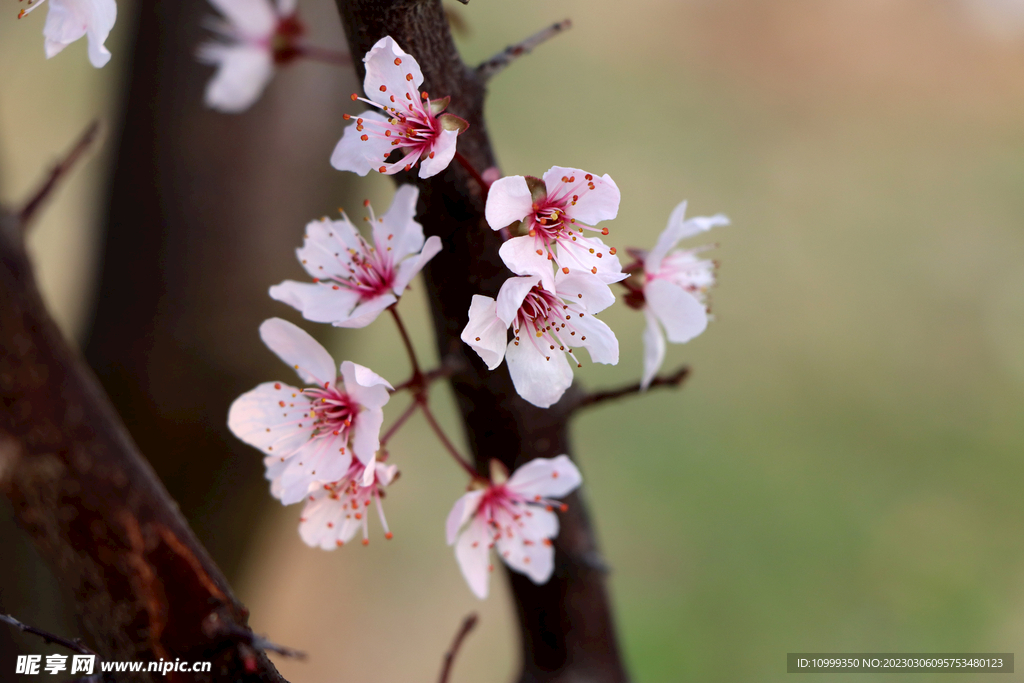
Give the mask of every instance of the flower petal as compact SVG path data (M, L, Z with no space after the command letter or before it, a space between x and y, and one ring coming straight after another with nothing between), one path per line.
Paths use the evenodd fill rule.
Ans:
M468 492L459 498L451 510L446 520L446 535L447 543L450 547L456 542L459 532L470 518L474 515L485 492L483 489Z
M208 107L226 113L240 113L251 107L258 99L274 74L272 54L267 49L249 44L226 45L219 43L208 43L200 48L199 56L201 60L217 64L217 71L207 84L203 101Z
M502 285L497 296L495 314L505 325L506 329L513 324L518 316L518 312L525 298L529 293L542 279L537 276L525 276L521 277L510 277Z
M364 244L358 232L347 217L335 221L324 219L309 222L306 227L303 246L296 249L296 255L303 267L311 277L320 279L331 278L345 281L350 275L352 270L351 251L363 251Z
M298 428L299 418L308 411L309 403L298 388L279 382L267 382L240 396L231 404L228 416L228 427L237 438L269 455L286 459L310 438L312 426L308 425L304 428Z
M567 195L574 195L578 197L574 204L567 207L567 214L578 221L591 226L603 220L610 220L616 217L620 202L620 190L608 174L599 177L589 174L584 170L565 167L554 166L545 173L543 177L549 197L561 197ZM576 179L571 183L563 183L563 177ZM591 175L591 181L586 180L587 175ZM594 189L589 188L590 183L594 184Z
M666 229L662 232L655 246L649 253L644 263L645 270L650 273L656 273L661 267L661 261L678 242L684 239L709 230L714 227L728 225L729 219L721 214L709 217L696 217L689 220L684 220L687 202L683 201L675 208L670 216Z
M512 535L503 534L497 539L496 550L506 565L515 571L527 575L536 585L544 584L550 579L554 568L554 547L545 541L557 534L558 522L555 514L537 506L529 506L530 508L521 519L525 524L517 531L513 531ZM549 536L539 532L547 532L553 529L554 533Z
M492 230L499 230L527 216L532 210L533 200L526 179L522 176L508 176L497 180L490 186L485 208L485 217Z
M374 322L381 312L396 302L397 298L393 294L387 293L365 300L357 305L348 316L333 321L334 326L348 328L360 328L365 327Z
M592 315L587 314L582 317L573 319L573 323L581 334L580 341L575 342L580 346L586 348L593 362L605 364L617 364L619 359L619 348L617 339L609 326Z
M357 129L358 123L353 121L345 130L343 136L334 149L331 158L331 165L338 170L353 172L363 177L371 170L377 170L392 149L390 138L379 136L372 136L367 133ZM387 117L372 111L367 111L358 116L363 119L387 123ZM367 140L362 140L365 134Z
M541 351L534 340L530 338L528 330L523 330L519 344L509 343L506 352L506 362L516 391L523 399L540 408L548 408L559 400L572 383L573 374L564 353L556 350L546 354Z
M535 275L541 278L544 288L551 292L555 291L553 268L551 263L543 249L539 249L535 238L527 236L520 236L505 241L499 249L499 255L505 264L512 272L522 276Z
M337 378L337 373L334 367L334 361L324 347L305 331L293 324L280 318L272 318L263 322L260 327L260 335L265 344L288 365L292 366L303 381L324 388L327 383L334 384Z
M456 558L464 577L473 593L480 599L486 598L488 593L489 575L491 568L489 561L489 548L491 543L486 522L480 516L476 516L458 538L455 549Z
M440 238L436 236L430 236L426 241L420 254L414 258L408 258L401 262L397 269L393 286L393 290L397 296L401 296L405 291L409 283L425 266L429 261L441 251L442 245Z
M664 327L668 340L674 343L684 343L699 335L706 329L708 321L706 307L693 296L677 285L662 279L655 279L647 282L644 287L644 296L648 306Z
M440 173L448 167L456 152L456 142L460 131L454 130L443 130L436 137L428 155L420 163L419 177L425 179Z
M305 319L315 322L333 323L341 319L347 319L358 301L359 294L344 288L326 284L302 283L294 281L285 281L270 288L269 293L272 298L287 304L300 311Z
M472 299L469 314L469 321L459 337L477 353L487 366L489 370L494 370L503 360L508 339L507 330L509 325L498 318L496 314L496 303L494 299L479 295L474 295Z
M600 277L587 272L571 271L567 275L558 270L555 275L555 286L559 297L570 300L584 311L595 314L611 306L615 301L615 297L610 288Z
M368 99L388 108L394 106L395 102L391 97L420 104L419 87L423 82L423 76L416 60L408 54L388 35L378 41L365 56L363 61L366 67L366 74L364 80L364 91ZM404 97L407 92L411 96L408 99Z
M397 262L421 250L424 244L424 235L422 225L415 220L419 190L415 185L405 184L397 189L389 209L373 227L373 234L377 249L390 247L393 260Z
M245 38L258 40L268 38L274 33L277 23L277 17L272 4L267 0L210 0L211 4L229 21L235 31Z
M349 451L344 436L329 435L308 441L288 459L281 475L282 494L280 499L283 504L289 505L300 501L315 483L337 481L345 475L351 463L352 455Z
M43 30L45 54L49 58L55 56L68 45L87 34L89 43L88 49L90 61L94 67L102 67L108 62L111 56L104 43L116 20L116 5L114 0L51 0Z
M531 500L537 498L562 498L582 484L582 476L575 464L565 454L552 458L537 458L522 465L513 473L506 486L511 490Z
M646 390L659 370L665 358L666 348L665 339L655 315L651 311L649 307L645 307L646 326L643 333L644 353L644 364L641 385L641 390Z

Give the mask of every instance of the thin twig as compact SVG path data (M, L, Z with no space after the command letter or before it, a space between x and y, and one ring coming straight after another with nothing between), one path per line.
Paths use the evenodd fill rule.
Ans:
M351 54L347 52L332 50L315 46L303 45L297 47L297 53L302 57L314 61L330 64L347 66L352 64Z
M423 381L423 377L413 345L404 325L398 313L395 305L392 305L389 309L396 323L408 354L413 368L413 377L411 382L422 385Z
M464 370L466 366L460 357L449 355L442 362L440 366L421 374L424 386L428 386L438 379L442 379L450 377L456 373ZM415 378L410 378L404 382L395 385L391 393L396 393L414 387L414 382Z
M544 42L570 28L573 24L569 18L545 28L517 44L508 47L488 60L480 64L476 70L478 77L485 82L504 69L516 59L530 52Z
M96 655L97 653L78 640L70 640L38 628L27 625L21 622L9 615L4 614L0 614L0 620L22 631L42 638L45 642L60 645L77 653L87 655Z
M637 382L617 389L588 393L579 398L572 407L573 411L607 401L642 392L641 383ZM690 373L690 366L683 366L669 375L658 375L649 384L648 389L658 387L669 387L674 388L680 386Z
M413 400L407 408L396 420L380 440L378 448L383 449L387 443L393 436L415 411L418 406L418 402Z
M257 635L250 630L236 625L218 621L210 624L203 629L209 634L229 638L239 643L267 651L274 652L283 656L300 660L305 660L308 656L305 652L271 642L263 636Z
M445 652L439 683L447 683L453 662L465 638L472 630L478 622L478 614L472 613L465 617L451 645L446 653Z
M434 417L425 400L420 400L418 403L422 410L425 417L439 439L450 454L456 461L471 477L477 478L480 476L466 458L462 456L448 438L439 424Z
M483 199L486 200L489 193L490 184L485 180L480 172L460 153L456 151L454 159L464 167L474 179L480 187L483 195Z
M48 198L58 184L66 175L97 138L102 127L97 119L89 125L72 148L52 170L48 178L27 202L18 213L18 218L22 231L25 231L44 201Z

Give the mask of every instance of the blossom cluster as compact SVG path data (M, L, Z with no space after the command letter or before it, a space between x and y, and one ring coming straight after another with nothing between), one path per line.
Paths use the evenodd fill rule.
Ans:
M417 219L418 187L399 185L390 208L379 218L366 201L368 231L361 231L347 215L310 221L296 255L311 281L286 281L269 288L270 297L297 310L306 321L356 329L373 324L384 311L391 311L412 359L414 377L396 387L375 371L347 359L339 364L305 329L277 317L264 321L258 332L268 348L294 370L301 384L270 380L237 398L230 407L227 425L236 436L262 453L272 495L286 505L304 502L298 531L304 543L330 551L359 537L369 544L369 517L376 513L387 539L393 538L381 502L399 474L385 443L418 407L469 478L467 491L455 501L445 524L447 541L473 594L487 597L492 549L510 569L544 584L554 573L559 502L582 484L581 473L566 455L530 460L511 473L495 459L485 477L458 454L428 411L425 379L396 308L415 276L447 247L438 235L427 236ZM616 302L613 286L624 287L624 303L646 315L641 387L649 387L664 359L666 342L683 343L702 333L708 324L707 294L715 279L715 264L701 257L705 248L677 249L678 242L729 222L723 215L685 219L686 202L677 205L653 250L627 249L634 262L623 268L616 248L602 241L620 210L621 192L611 177L568 166L553 166L540 177L476 172L457 152L458 139L470 124L448 110L450 97L433 98L421 90L425 79L416 59L386 35L365 56L364 96L352 95L370 109L344 118L348 123L329 160L335 168L357 174L415 172L421 180L439 175L457 158L477 179L486 198L484 219L503 238L498 254L509 274L497 292L475 293L469 302L461 337L491 371L504 362L518 397L542 409L558 403L573 382L573 366L582 368L581 349L597 364L618 364L620 353L616 333L597 316ZM216 37L199 48L198 57L218 68L204 95L209 106L225 112L242 112L255 102L278 66L313 50L299 41L304 32L294 0L209 0L222 16L209 24ZM100 67L111 58L103 45L117 15L114 0L52 0L44 31L48 57L83 35L88 36L90 61ZM404 388L413 391L413 403L382 437L384 410L393 394Z

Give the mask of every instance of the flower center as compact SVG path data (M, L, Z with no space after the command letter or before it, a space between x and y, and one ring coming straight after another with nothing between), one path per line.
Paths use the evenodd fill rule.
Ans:
M295 15L279 18L275 32L271 39L271 49L275 63L279 65L286 64L300 57L302 53L297 43L297 39L305 33L305 27Z
M305 388L302 393L310 400L310 415L314 421L314 427L311 438L316 439L331 436L341 436L348 440L348 435L355 423L359 410L359 406L351 400L348 394L340 391L336 388L329 386L325 388Z
M521 332L525 330L525 336L548 361L555 350L572 354L573 350L571 346L573 341L583 342L586 338L584 334L580 333L573 323L573 318L584 316L575 307L565 303L548 291L536 286L527 295L520 307L514 326L514 343L517 347L521 342ZM581 366L577 360L577 368Z

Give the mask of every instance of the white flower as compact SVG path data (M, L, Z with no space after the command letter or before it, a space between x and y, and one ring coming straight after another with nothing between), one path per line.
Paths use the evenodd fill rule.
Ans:
M382 407L388 402L391 384L367 368L349 361L342 362L339 377L330 354L306 332L283 319L273 318L261 324L260 333L265 344L286 363L294 368L303 381L314 386L300 389L281 382L266 382L235 400L229 411L228 425L235 436L265 453L266 476L272 482L271 493L286 505L301 501L314 483L339 481L350 470L353 455L363 464L373 463L379 444L379 431L383 421Z
M598 222L616 218L621 193L609 175L598 177L579 169L554 166L541 179L521 176L510 176L499 179L490 187L485 208L485 217L492 230L499 230L517 221L522 221L526 235L512 238L503 244L499 253L508 267L515 272L550 272L544 278L545 286L549 285L552 260L564 274L572 270L588 271L610 284L625 278L614 248L606 246L601 239L587 233L608 234L608 229L594 227Z
M485 488L468 492L456 502L447 519L446 532L448 545L455 545L456 558L464 577L473 593L482 600L487 596L490 570L490 549L495 546L500 557L512 570L527 575L535 584L544 584L550 579L554 568L554 551L551 540L558 535L559 524L554 509L558 502L550 500L565 497L582 483L581 473L565 454L552 459L535 459L521 466L505 483L501 466L492 461L492 475L490 484Z
M316 487L309 495L300 520L299 531L301 538L307 545L327 550L332 550L345 544L361 529L363 533L363 544L368 545L368 514L371 504L375 505L387 539L392 538L383 510L381 499L384 495L383 489L397 478L397 467L374 461L367 465L353 460L347 473L339 480Z
M440 239L434 235L424 241L422 226L414 218L419 190L414 186L404 185L398 189L388 213L378 219L371 213L373 244L369 244L344 214L339 221L320 220L309 223L304 245L296 251L300 262L313 279L313 284L287 281L270 288L270 297L297 308L307 320L332 323L340 327L358 328L368 326L384 310L396 302L412 279L441 248Z
M104 44L115 23L117 11L115 0L50 0L48 12L43 31L45 52L48 59L53 57L70 44L84 36L88 38L88 53L91 64L98 68L103 66L111 59L111 54L106 48ZM29 6L18 14L19 19L41 5L46 0L40 0L34 4L30 1Z
M614 303L614 296L607 285L597 276L591 273L573 271L568 274L558 271L550 285L544 286L542 275L536 274L508 278L501 288L496 299L474 294L471 304L468 322L460 338L472 347L492 371L506 358L515 389L522 398L539 407L546 408L558 401L571 384L574 377L567 356L580 368L574 347L586 348L593 362L608 364L618 363L618 342L610 327L593 316ZM506 337L510 325L515 337L509 342Z
M366 72L364 83L365 98L353 97L379 109L384 113L368 111L357 117L354 123L348 126L332 154L331 163L336 169L351 171L364 176L371 170L391 174L409 170L420 162L419 178L428 178L444 170L455 156L457 136L469 126L466 121L454 115L443 113L450 98L427 100L427 93L420 93L419 87L423 82L423 75L415 59L400 48L389 35L377 42L364 57ZM386 161L393 152L398 152L401 158L391 163ZM344 118L349 121L352 116L345 113Z
M282 64L292 60L300 54L295 41L305 30L295 17L296 0L277 0L276 6L271 0L210 0L211 4L223 15L226 21L214 20L211 24L219 39L204 43L198 50L198 59L217 66L217 71L208 84L205 93L205 103L210 107L226 113L239 113L249 108L260 96L273 75L275 64Z
M642 293L635 290L626 299L632 306L643 308L648 323L643 336L645 349L642 387L647 388L659 369L665 357L665 334L672 343L684 343L703 333L708 323L706 300L707 291L714 283L714 262L698 258L698 254L710 247L671 251L679 241L719 226L729 225L728 218L720 214L710 217L697 217L685 220L686 201L675 208L655 247L649 252L631 250L631 254L641 262L645 277Z

